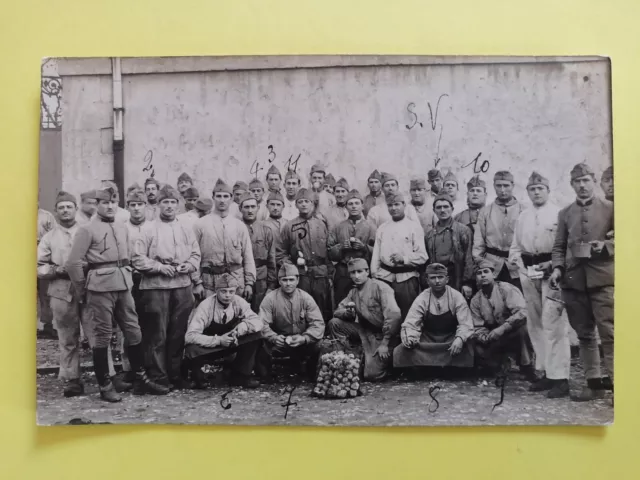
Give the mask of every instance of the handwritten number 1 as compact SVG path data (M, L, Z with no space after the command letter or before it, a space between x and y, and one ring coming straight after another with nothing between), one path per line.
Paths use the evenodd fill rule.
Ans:
M289 397L286 403L280 405L284 408L286 408L284 418L286 421L290 405L291 406L297 406L297 402L291 402L291 398L293 393L296 389L298 387L294 386L293 387L285 389L285 393L289 393Z

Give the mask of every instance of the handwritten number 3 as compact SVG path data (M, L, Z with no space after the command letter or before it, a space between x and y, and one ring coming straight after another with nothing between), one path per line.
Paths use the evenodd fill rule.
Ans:
M275 160L277 156L273 148L273 145L269 145L268 147L269 153L269 157L268 161L269 163L273 163Z

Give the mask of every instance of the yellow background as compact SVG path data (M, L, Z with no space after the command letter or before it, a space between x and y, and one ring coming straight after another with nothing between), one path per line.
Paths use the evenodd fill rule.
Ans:
M425 0L234 0L218 1L110 0L13 0L0 3L0 156L2 164L1 208L0 371L0 478L65 478L184 478L191 474L214 478L428 478L459 478L465 474L475 478L638 478L640 415L638 379L640 321L635 316L640 298L633 280L637 271L638 196L635 192L639 140L640 0L482 0L429 2ZM37 182L40 59L44 56L104 56L266 54L394 54L609 55L612 59L617 232L616 341L616 424L608 428L512 428L400 429L240 428L136 426L35 428L35 221Z

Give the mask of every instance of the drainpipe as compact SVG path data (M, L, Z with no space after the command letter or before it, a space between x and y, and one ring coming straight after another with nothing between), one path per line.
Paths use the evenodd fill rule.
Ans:
M123 124L124 112L122 96L121 59L115 56L112 60L113 105L113 162L114 180L119 190L120 194L119 205L124 208L125 198L124 175L124 147Z

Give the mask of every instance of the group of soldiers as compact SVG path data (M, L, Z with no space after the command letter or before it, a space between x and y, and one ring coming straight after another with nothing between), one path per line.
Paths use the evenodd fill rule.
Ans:
M251 389L272 380L273 356L290 357L307 375L314 376L322 338L338 339L362 346L364 380L380 381L403 368L429 366L481 367L503 372L515 363L531 384L530 390L555 398L569 396L571 326L577 335L587 385L571 398L580 402L602 398L606 389L613 389L613 168L604 171L600 183L606 198L596 194L596 175L588 165L581 163L572 168L569 179L577 200L562 209L551 203L549 179L533 171L526 185L531 204L525 206L513 196L514 178L509 171L497 171L492 180L497 199L486 205L487 183L477 174L467 183L466 199L453 172L429 171L427 178L412 177L405 196L395 175L375 170L368 176L368 194L364 197L343 178L336 181L321 164L312 166L307 189L296 171L281 172L272 165L265 180L237 181L232 187L219 178L211 195L200 194L188 173L181 174L175 188L147 178L144 187L134 184L126 190L125 209L119 207L119 192L114 182L103 182L101 188L80 194L80 205L70 193L59 192L54 215L38 210L38 273L40 298L47 297L59 341L60 371L65 397L84 394L79 364L81 329L90 343L101 398L112 403L122 400L119 393L133 388L134 394L166 394L172 389L207 387L203 366L224 358L226 382ZM110 340L116 326L123 343L123 374L115 374L110 353ZM600 341L606 374L601 373Z

